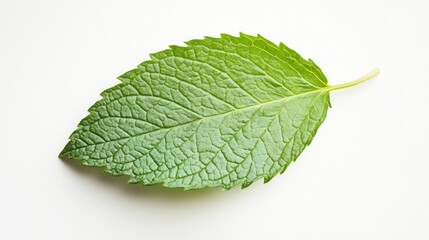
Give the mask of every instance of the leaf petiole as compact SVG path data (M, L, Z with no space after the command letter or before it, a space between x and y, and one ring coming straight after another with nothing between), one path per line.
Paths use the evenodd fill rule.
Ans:
M376 69L356 80L349 82L346 83L329 86L327 89L329 91L337 90L350 87L361 83L366 81L374 77L380 73L380 72L379 68L376 68Z

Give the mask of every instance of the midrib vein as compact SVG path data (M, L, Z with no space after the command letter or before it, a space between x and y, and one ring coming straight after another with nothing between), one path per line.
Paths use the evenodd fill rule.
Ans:
M127 139L140 137L141 136L152 133L164 131L169 131L174 128L181 127L195 123L205 120L222 116L239 112L249 110L249 109L262 107L266 105L277 103L277 102L288 101L295 98L300 97L314 93L320 92L320 93L325 91L328 92L331 90L331 86L326 86L328 87L321 88L306 92L297 94L283 98L278 99L265 102L241 108L234 109L234 110L218 114L211 115L206 117L198 118L198 119L181 124L170 127L156 129L151 131L146 132L131 136L124 137L109 141L99 143L89 144L85 146L72 149L61 154L65 154L72 151L73 151L85 148L91 146L115 142ZM74 139L69 139L72 140Z

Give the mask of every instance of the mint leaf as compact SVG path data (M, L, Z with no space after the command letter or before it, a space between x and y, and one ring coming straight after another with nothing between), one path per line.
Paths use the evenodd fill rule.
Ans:
M89 109L90 114L80 122L78 128L70 137L70 141L60 154L60 158L80 160L86 166L100 167L113 175L129 175L129 183L141 183L145 185L160 183L167 187L180 187L191 189L220 186L227 189L239 184L244 188L262 177L267 182L278 173L283 173L289 164L297 158L306 146L310 144L317 130L326 117L327 110L330 105L329 91L355 85L373 76L377 71L354 82L330 87L326 78L312 60L306 60L282 43L276 45L259 35L255 37L243 34L238 37L223 34L220 38L208 38L188 41L186 46L172 46L168 49L151 55L151 60L143 62L136 68L118 77L123 82L101 93L102 98Z

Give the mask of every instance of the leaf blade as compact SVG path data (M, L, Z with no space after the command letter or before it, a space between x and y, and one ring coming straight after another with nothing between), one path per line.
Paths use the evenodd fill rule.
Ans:
M103 98L90 108L90 115L81 121L78 128L72 135L69 142L61 153L59 157L81 160L85 165L102 167L113 175L130 175L130 182L147 184L162 183L168 187L183 187L187 189L221 186L228 189L239 184L245 187L260 178L268 180L286 169L290 162L294 161L311 141L318 128L325 118L329 102L326 77L312 61L307 61L283 44L277 46L259 35L255 37L240 33L240 37L224 35L219 38L208 38L188 42L186 47L173 46L169 49L151 55L151 59L119 77L122 83L102 93ZM297 119L302 119L301 124L295 123Z

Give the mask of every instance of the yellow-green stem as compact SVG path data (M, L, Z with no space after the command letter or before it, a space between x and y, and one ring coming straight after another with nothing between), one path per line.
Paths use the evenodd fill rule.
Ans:
M335 85L329 86L327 89L330 91L346 88L359 84L368 80L379 74L380 71L377 67L376 69L356 80L346 83Z

